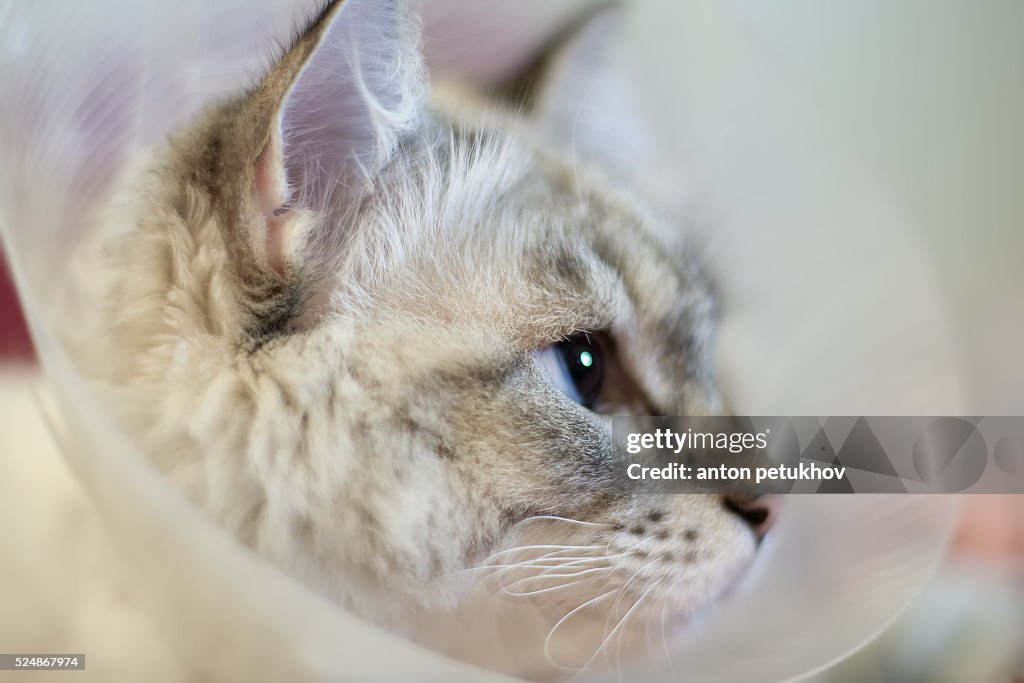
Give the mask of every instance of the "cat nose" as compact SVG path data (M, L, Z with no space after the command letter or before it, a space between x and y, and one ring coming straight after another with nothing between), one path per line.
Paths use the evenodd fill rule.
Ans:
M743 519L751 528L758 540L762 539L768 531L775 523L781 503L781 498L777 495L753 495L731 494L723 497L723 503L726 509Z

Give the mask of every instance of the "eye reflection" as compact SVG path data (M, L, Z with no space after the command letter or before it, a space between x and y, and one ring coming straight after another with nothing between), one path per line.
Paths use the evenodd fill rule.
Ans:
M544 370L554 385L573 400L589 409L594 409L600 395L604 379L603 353L597 336L584 333L578 333L535 353L538 365Z

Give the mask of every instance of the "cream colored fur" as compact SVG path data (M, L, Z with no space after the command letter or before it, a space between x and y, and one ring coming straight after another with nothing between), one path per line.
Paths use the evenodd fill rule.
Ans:
M155 464L216 521L256 551L345 606L384 624L408 623L409 616L453 611L474 581L508 595L511 582L547 575L516 587L551 587L550 566L563 563L575 581L561 589L521 597L556 620L604 594L595 622L685 617L709 605L734 582L755 552L752 532L714 496L627 496L615 487L608 418L578 405L556 389L533 360L534 353L580 330L609 333L637 404L664 414L707 413L721 409L711 371L714 304L705 280L688 249L661 239L675 228L625 186L621 167L607 171L569 153L544 122L544 110L523 114L439 88L428 104L410 18L382 0L336 2L248 94L214 104L129 174L75 285L90 296L67 340L106 404ZM320 128L289 129L289 108L316 107L326 117L338 103L295 94L309 75L327 77L351 70L338 92L370 102L338 124L349 146L314 159L297 157ZM370 47L335 41L363 30L369 21L381 42ZM366 73L366 60L393 58L372 68L402 84ZM479 570L513 562L524 561L513 573ZM603 644L604 632L582 650Z

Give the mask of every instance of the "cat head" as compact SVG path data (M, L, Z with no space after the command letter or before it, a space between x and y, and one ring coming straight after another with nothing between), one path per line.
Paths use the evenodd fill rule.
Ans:
M519 564L515 572L545 573L533 587L566 574L551 567L585 567L571 588L534 597L567 611L601 595L685 614L706 605L734 581L755 552L756 534L748 521L715 495L629 496L616 485L622 471L611 444L609 414L707 414L721 409L711 370L715 304L707 281L673 225L627 188L643 147L615 83L597 68L613 16L595 17L532 70L529 106L481 104L462 93L430 93L419 53L415 20L404 3L388 0L347 0L328 4L251 89L213 104L156 152L148 173L134 179L118 233L104 246L111 283L102 298L103 379L118 396L118 412L157 464L233 534L299 577L361 613L386 621L407 604L450 609L477 567Z

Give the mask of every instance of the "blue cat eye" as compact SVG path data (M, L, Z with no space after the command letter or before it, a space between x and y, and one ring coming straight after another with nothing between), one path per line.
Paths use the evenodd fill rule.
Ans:
M573 400L589 409L593 409L599 398L604 378L601 347L596 337L585 333L579 333L536 352L535 357L539 366L547 375L555 386Z

